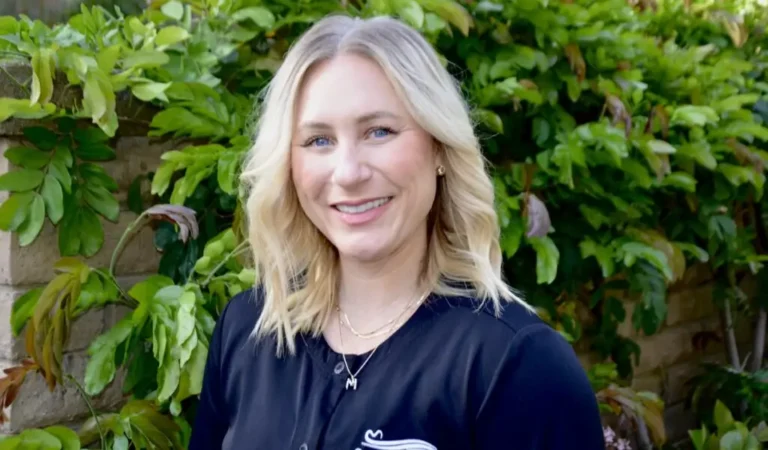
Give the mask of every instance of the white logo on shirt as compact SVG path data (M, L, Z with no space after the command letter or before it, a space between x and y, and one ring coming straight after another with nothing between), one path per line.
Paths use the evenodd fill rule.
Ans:
M375 431L369 430L365 433L364 440L361 444L362 447L370 449L381 450L437 450L437 447L425 441L417 439L409 439L386 441L381 439L384 433L380 430ZM354 450L363 450L359 447Z

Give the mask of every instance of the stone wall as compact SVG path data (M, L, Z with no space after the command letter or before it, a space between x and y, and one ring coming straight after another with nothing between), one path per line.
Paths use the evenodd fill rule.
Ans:
M713 290L712 275L704 264L689 269L683 279L671 287L668 296L668 312L666 320L657 333L647 336L635 330L631 322L631 314L635 303L620 293L613 293L618 298L623 298L627 317L619 328L619 333L634 340L641 349L639 364L634 368L633 389L651 391L660 395L665 404L665 423L669 439L674 442L687 437L688 430L696 427L693 412L686 409L685 402L689 392L688 381L695 375L700 374L702 362L726 363L726 354L721 334L719 313L713 301ZM750 344L752 326L742 318L737 318L735 327L738 344L744 349ZM596 356L580 350L581 361L587 367L596 361ZM756 292L754 279L746 279L740 286L746 293ZM708 341L701 339L705 334L712 338ZM742 350L742 358L747 354Z
M33 19L39 19L49 23L55 22L64 19L72 13L78 11L80 4L91 5L96 4L101 5L111 10L114 6L118 6L125 12L134 12L147 3L146 0L0 0L0 16L7 15L16 16L23 13Z
M0 368L12 367L25 356L23 338L14 338L11 333L9 320L13 301L31 288L43 285L53 277L52 265L60 257L56 229L46 219L46 224L37 239L28 247L20 248L17 235L0 231ZM136 120L133 126L120 127L123 134L111 142L117 153L117 159L103 164L106 170L116 181L120 189L117 197L122 206L122 211L116 224L101 218L104 229L104 245L96 255L85 261L92 267L107 268L114 247L128 224L137 216L125 207L128 187L136 176L155 169L159 165L161 152L168 150L170 143L151 142L146 136L146 129L135 126ZM32 373L25 382L16 400L7 412L11 420L0 429L0 433L16 432L24 428L77 421L87 415L87 407L74 385L69 384L49 392L42 377ZM70 343L65 349L64 372L73 375L82 383L86 360L86 350L91 341L119 319L122 312L113 306L102 310L90 312L75 322ZM160 255L154 249L152 230L146 228L125 249L115 271L126 289L147 274L156 273ZM11 120L0 124L0 155L8 148L23 144L22 128L32 122ZM4 66L0 74L0 97L18 96L13 83L3 77L12 76L24 80L29 68L21 66ZM96 409L105 409L121 401L121 383L116 383L94 402ZM14 168L4 156L0 157L0 175ZM0 192L0 203L7 198L7 192ZM122 117L135 117L128 111L122 111Z

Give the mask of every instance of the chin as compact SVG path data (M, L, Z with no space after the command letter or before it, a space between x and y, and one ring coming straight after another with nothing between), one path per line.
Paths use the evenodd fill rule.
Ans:
M371 242L359 243L339 243L336 247L341 258L351 260L362 262L370 262L379 260L387 254L387 246L382 244L381 240L371 239Z

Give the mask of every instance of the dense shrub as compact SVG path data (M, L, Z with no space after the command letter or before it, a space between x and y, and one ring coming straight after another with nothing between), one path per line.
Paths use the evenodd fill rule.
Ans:
M13 193L0 208L0 229L17 232L22 246L34 242L46 218L58 226L61 260L55 266L56 278L45 288L32 290L17 302L11 320L16 333L24 329L30 359L0 379L2 405L10 404L25 376L39 371L53 388L68 379L61 371L61 351L73 320L88 310L116 302L130 307L132 313L93 343L83 391L95 396L113 381L117 367L127 367L126 393L134 399L120 411L89 420L79 434L82 444L147 447L149 441L163 448L183 446L201 384L202 370L214 321L227 299L254 283L256 273L248 267L241 227L243 212L236 180L240 160L250 143L251 108L293 39L315 21L328 13L398 16L427 35L461 83L471 103L495 181L508 279L572 342L582 342L610 363L589 372L607 411L627 413L650 429L640 440L665 441L659 399L617 386L631 375L640 347L617 333L617 325L631 315L633 325L647 335L656 332L666 316L666 290L692 263L709 264L723 289L719 299L727 317L739 300L738 279L745 270L760 274L767 247L763 222L768 106L766 13L739 2L588 0L519 0L514 2L431 0L399 0L286 2L251 0L155 0L141 16L126 16L97 7L84 9L67 23L51 27L22 18L0 17L0 56L30 63L35 74L29 82L18 80L30 93L29 99L0 99L0 120L14 118L42 120L24 132L30 146L8 150L5 156L20 168L0 177L0 188ZM145 210L143 177L134 182L128 204L141 214L126 232L127 237L148 223L156 227L156 245L163 253L159 273L124 292L115 283L114 263L108 268L90 268L79 258L93 255L104 244L100 219L117 220L116 185L98 163L115 157L109 141L121 131L117 102L142 101L155 111L147 134L182 139L187 144L164 154L161 168L149 175L153 207ZM54 102L54 77L75 88L75 105ZM613 293L621 291L637 294L631 311ZM42 439L36 430L4 442ZM57 427L47 433L62 440L74 438Z

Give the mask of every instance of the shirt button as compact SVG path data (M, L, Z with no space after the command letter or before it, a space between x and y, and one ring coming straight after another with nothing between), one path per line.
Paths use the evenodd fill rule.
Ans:
M306 443L303 443L299 448L299 450L308 450L308 447Z
M337 364L334 369L334 373L338 375L339 374L341 374L344 369L344 364L341 362L337 363Z

